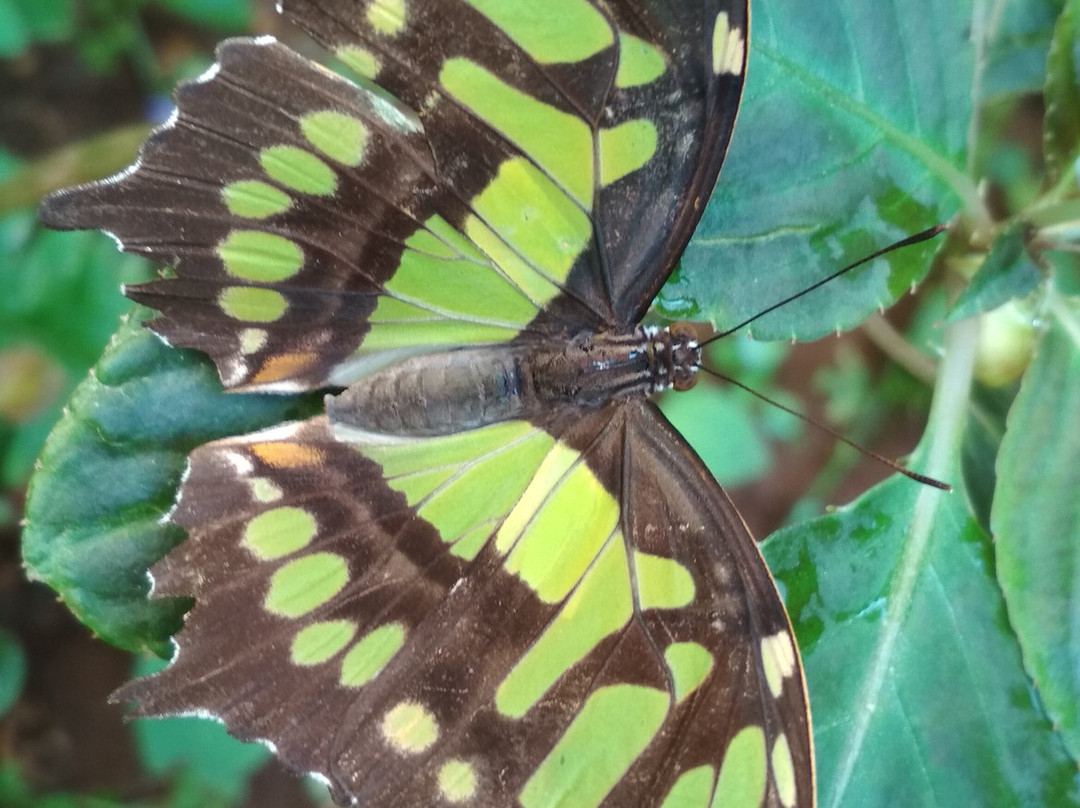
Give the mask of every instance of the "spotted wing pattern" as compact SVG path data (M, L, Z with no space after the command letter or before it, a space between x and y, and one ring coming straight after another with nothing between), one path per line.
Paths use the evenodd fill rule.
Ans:
M116 181L88 186L48 199L42 215L53 225L107 227L128 250L175 264L176 277L129 289L128 295L163 312L153 325L171 344L201 349L214 358L226 385L265 390L298 390L345 383L361 367L365 354L468 342L498 342L513 338L540 312L543 302L533 287L555 288L529 266L516 265L513 280L446 221L464 219L465 206L440 188L420 123L411 113L324 70L272 40L234 40L218 48L219 63L205 78L178 90L176 120L150 137L134 170Z
M608 806L812 805L811 753L802 676L787 620L760 556L730 502L651 404L613 404L588 416L567 412L544 427L512 422L452 436L391 444L342 444L322 418L205 446L196 451L173 518L191 538L154 568L155 594L195 596L172 665L152 678L132 682L117 694L148 715L210 711L242 739L268 739L288 766L326 778L338 799L363 805Z

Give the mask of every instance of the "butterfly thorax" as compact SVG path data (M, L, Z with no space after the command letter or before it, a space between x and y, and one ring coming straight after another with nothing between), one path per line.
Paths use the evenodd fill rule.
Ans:
M327 411L332 425L339 430L403 436L425 436L449 434L514 419L535 419L559 406L593 410L615 400L652 395L670 388L687 390L696 382L701 353L692 327L681 322L665 328L639 326L627 333L584 333L568 341L533 340L417 355L363 377L338 396L327 398Z

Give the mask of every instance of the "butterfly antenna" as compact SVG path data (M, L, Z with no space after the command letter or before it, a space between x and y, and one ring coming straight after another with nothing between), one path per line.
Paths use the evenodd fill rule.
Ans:
M786 305L791 302L860 266L892 251L925 241L948 229L947 225L939 224L876 251L818 281L796 293L773 304L749 318L730 328L715 334L700 342L701 347L727 336L739 330L763 316Z
M786 412L823 431L845 444L861 452L891 469L915 481L941 490L952 491L952 486L948 484L905 468L894 461L847 438L827 425L805 414L786 406L778 401L767 396L734 379L706 366L701 366L701 370L716 378L747 391L759 399Z
M827 433L835 439L854 448L891 469L915 481L942 490L951 491L952 487L945 483L904 468L894 461L860 445L845 437L827 425L807 415L794 410L732 378L702 365L702 370L721 380L747 391L759 399L780 409ZM934 226L881 249L816 282L808 287L770 306L731 328L713 335L699 343L703 346L735 332L763 316L787 304L856 268L892 251L930 239L947 229L947 225L939 224Z

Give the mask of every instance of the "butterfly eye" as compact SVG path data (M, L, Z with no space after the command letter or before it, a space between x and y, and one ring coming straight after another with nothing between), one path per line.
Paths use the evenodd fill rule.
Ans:
M672 383L672 388L677 391L686 391L692 388L696 385L698 378L697 372L689 372L685 365L680 365L677 371L673 374Z

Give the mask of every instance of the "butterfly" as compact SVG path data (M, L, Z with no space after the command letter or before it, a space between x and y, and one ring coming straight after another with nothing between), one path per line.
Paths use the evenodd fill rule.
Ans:
M142 716L197 714L215 717L240 739L264 741L289 768L323 779L338 803L368 806L678 807L813 806L814 780L809 708L799 655L781 599L751 536L729 498L649 398L660 389L692 387L702 354L691 327L639 324L692 233L718 175L738 109L746 58L747 5L734 0L285 0L281 11L334 54L350 77L329 71L268 37L225 41L210 72L176 90L176 115L146 141L135 164L117 177L50 196L40 214L54 228L103 228L125 249L169 265L170 275L125 291L161 313L150 325L167 343L206 352L227 389L272 392L335 391L321 416L203 445L193 452L170 519L189 537L151 569L155 595L194 597L169 667L116 693Z

